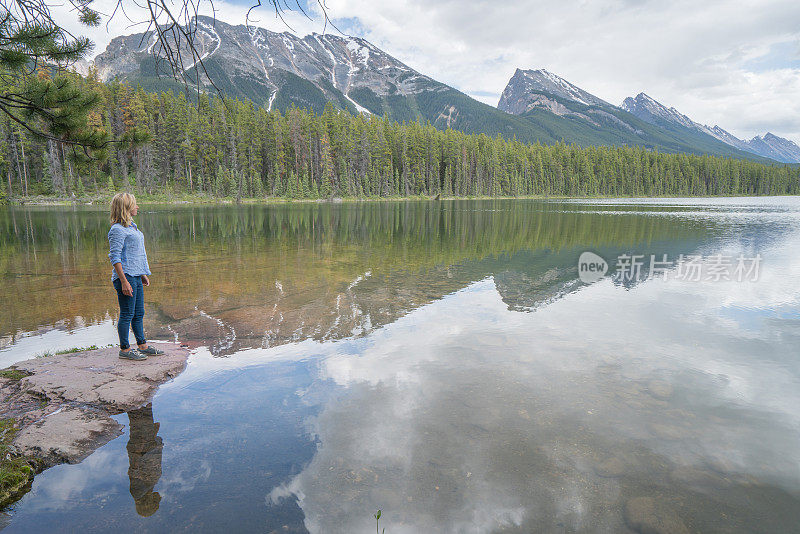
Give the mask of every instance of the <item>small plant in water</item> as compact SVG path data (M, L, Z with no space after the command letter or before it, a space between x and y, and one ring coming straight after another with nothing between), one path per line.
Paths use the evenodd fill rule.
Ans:
M381 532L379 525L379 521L381 517L382 513L380 509L373 516L376 520L376 534L380 534L383 533L385 534L385 527Z

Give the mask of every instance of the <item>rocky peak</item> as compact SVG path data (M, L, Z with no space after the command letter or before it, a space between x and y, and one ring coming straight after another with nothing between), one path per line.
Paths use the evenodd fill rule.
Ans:
M745 151L750 151L748 143L738 138L718 125L713 127L703 126L704 131L713 137L729 145Z
M717 125L711 127L697 123L679 112L673 107L668 108L644 93L640 93L634 98L626 98L622 105L623 109L645 121L660 126L678 126L704 133L738 149L778 161L790 163L800 162L800 147L791 141L780 137L768 132L763 137L757 136L749 141L742 140Z
M751 151L778 161L788 163L800 163L800 146L788 139L780 137L768 131L763 137L757 136L745 143L750 147Z
M635 97L629 97L624 100L621 107L626 111L651 124L668 123L692 129L702 129L699 125L673 107L667 107L643 92L641 92Z
M558 111L562 108L567 109L555 99L561 99L589 106L612 107L608 103L545 69L529 70L524 70L517 68L502 94L498 106L500 110L519 115L538 107L545 107L557 114L565 114Z

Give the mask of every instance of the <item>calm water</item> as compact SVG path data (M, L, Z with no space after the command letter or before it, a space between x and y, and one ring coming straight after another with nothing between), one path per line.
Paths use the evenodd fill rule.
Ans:
M636 505L644 496L661 526L707 532L796 532L800 521L800 201L795 198L571 201L481 201L225 207L142 207L136 222L145 234L153 277L145 296L147 337L184 341L196 348L184 373L158 391L150 407L117 416L127 431L79 464L53 467L36 478L31 491L5 514L6 532L88 531L143 532L153 531L371 532L377 508L388 534L427 532L633 532ZM111 284L105 211L61 208L0 210L0 367L46 350L115 342L116 297ZM713 280L716 255L762 260L743 280ZM648 280L650 256L697 256L698 280L677 266ZM578 258L585 250L598 254L610 264L607 275L591 285L578 280ZM614 277L619 256L643 255L642 276Z

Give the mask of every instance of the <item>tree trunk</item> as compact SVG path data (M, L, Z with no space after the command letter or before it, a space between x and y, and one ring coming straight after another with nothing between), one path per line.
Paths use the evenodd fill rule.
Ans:
M186 157L184 153L184 163L186 167L187 171L188 183L188 187L189 193L192 193L193 189L193 185L192 174L191 166Z
M61 149L63 159L67 173L67 178L65 181L66 185L65 192L70 189L73 182L73 178L72 167L71 163L67 157L63 143L59 142Z
M23 170L24 180L24 196L27 197L28 195L28 174L26 158L25 159L24 143L20 133L20 145L21 149Z
M56 143L52 140L48 140L47 152L48 166L49 164L53 187L56 192L60 194L64 194L64 189L63 170Z
M22 183L22 170L20 160L19 150L17 148L17 139L14 135L13 129L10 136L10 137L14 154L14 157L17 169L17 175L19 178L21 185Z

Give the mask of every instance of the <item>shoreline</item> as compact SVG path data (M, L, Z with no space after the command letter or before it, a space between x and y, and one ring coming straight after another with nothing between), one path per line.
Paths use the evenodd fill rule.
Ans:
M161 205L275 205L294 204L331 204L381 202L413 202L467 200L585 200L608 199L636 199L640 198L659 199L706 198L710 199L729 198L792 197L796 195L712 195L690 196L656 195L645 196L639 195L606 195L584 196L556 195L485 196L442 196L438 197L422 196L360 197L338 197L327 199L273 197L255 198L242 198L240 202L231 197L215 197L191 196L171 198L140 193L134 193L142 203ZM90 206L106 208L113 195L98 195L78 198L35 196L7 199L6 205L0 204L0 207L47 206Z
M30 488L35 475L50 467L63 463L79 463L97 449L120 435L124 426L114 420L112 416L140 408L148 403L160 386L178 376L186 367L190 349L173 342L156 342L166 353L143 361L131 361L118 358L118 347L108 347L35 358L16 363L0 372L0 421L2 425L0 448L6 449L4 458L0 458L0 469L3 474L0 486L0 509L20 500Z
M168 198L140 193L133 193L139 202L151 204L162 205L274 205L299 204L331 204L354 203L397 202L418 202L444 200L448 201L457 200L503 200L520 199L534 200L557 199L608 198L616 197L575 197L555 195L548 196L542 195L512 196L468 196L464 197L452 196L443 197L419 196L363 197L303 198L268 197L260 198L242 198L239 203L235 198L225 197L206 197L200 196L190 197ZM113 195L98 195L98 196L78 198L73 199L60 197L34 196L25 198L9 199L6 205L18 207L27 206L101 206L105 209L110 202Z

